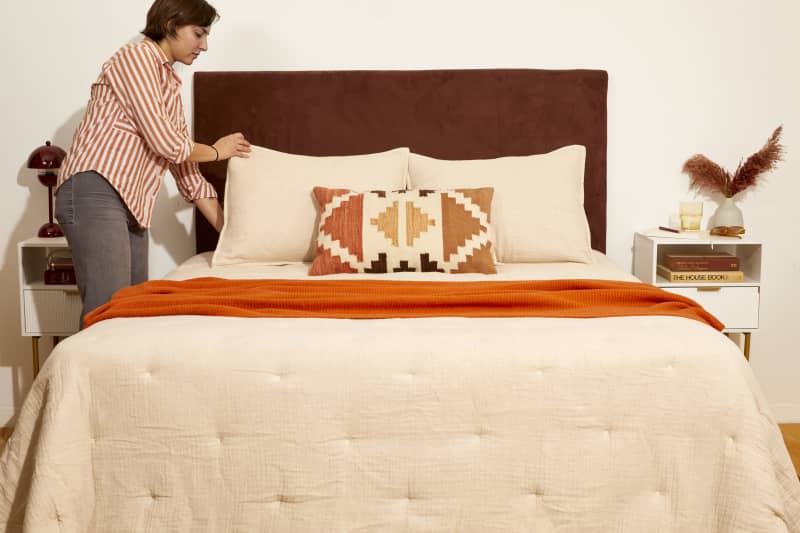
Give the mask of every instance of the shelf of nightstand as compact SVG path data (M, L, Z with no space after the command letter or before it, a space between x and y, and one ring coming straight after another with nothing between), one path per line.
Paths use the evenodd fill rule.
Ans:
M716 237L711 237L706 234L700 234L696 239L656 237L636 232L634 240L634 274L643 281L659 286L759 286L761 282L762 245L760 241L751 238L739 239ZM738 256L740 264L740 270L744 273L745 281L741 282L692 283L682 282L670 282L665 278L657 275L656 269L658 264L664 264L663 259L666 253L705 253L708 252L726 252Z
M23 241L18 245L19 249L20 283L20 288L43 288L56 290L55 287L66 287L68 286L45 285L43 281L44 279L44 272L48 266L48 255L52 252L58 250L64 250L69 249L65 238L53 238L49 239L36 237Z

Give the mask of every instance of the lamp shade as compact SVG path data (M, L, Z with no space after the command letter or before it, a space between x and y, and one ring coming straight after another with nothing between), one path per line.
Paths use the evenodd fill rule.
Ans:
M48 170L55 170L59 168L66 154L66 152L58 146L52 145L50 141L46 141L46 144L35 149L30 155L27 162L27 167L31 169Z

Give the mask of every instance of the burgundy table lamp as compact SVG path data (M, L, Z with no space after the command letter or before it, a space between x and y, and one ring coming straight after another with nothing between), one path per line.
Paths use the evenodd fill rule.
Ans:
M41 226L38 233L38 237L60 237L64 235L60 227L53 219L53 197L52 190L57 182L57 171L60 167L63 160L67 153L58 146L52 145L50 141L46 141L46 145L38 147L30 154L27 164L27 168L39 170L38 176L39 182L48 187L49 215L49 221Z

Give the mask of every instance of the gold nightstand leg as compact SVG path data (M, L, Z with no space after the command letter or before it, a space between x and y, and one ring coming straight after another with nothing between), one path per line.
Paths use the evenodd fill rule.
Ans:
M36 336L32 336L32 350L33 372L33 376L34 378L38 375L40 367L39 354L39 349L38 342L40 337Z
M746 360L749 361L750 349L750 342L751 338L750 337L751 333L749 332L745 332L743 333L744 337L744 355Z

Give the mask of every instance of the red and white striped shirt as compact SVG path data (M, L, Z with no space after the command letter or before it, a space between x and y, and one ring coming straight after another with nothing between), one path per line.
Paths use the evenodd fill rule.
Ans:
M122 48L104 64L97 80L93 85L85 117L75 133L71 147L60 169L58 186L77 173L90 170L99 173L114 187L142 227L150 227L154 203L167 167L175 177L179 192L189 202L199 198L212 198L218 195L200 172L197 163L186 161L194 147L186 125L180 93L181 81L161 48L153 40L145 39Z

